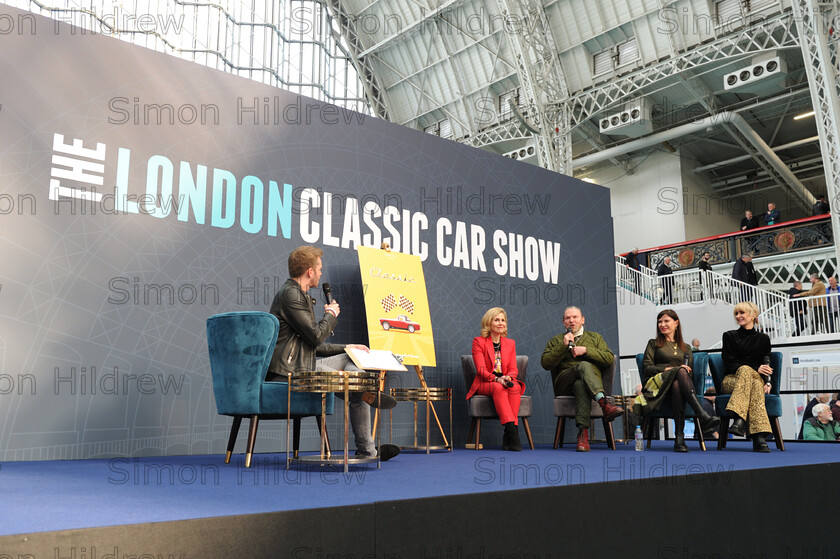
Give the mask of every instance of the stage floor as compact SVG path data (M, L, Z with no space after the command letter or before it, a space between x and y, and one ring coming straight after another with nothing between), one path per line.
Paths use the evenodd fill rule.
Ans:
M753 453L748 442L731 441L726 450L701 452L695 441L689 441L689 454L672 453L672 443L655 441L651 449L636 453L631 445L619 445L615 452L596 444L590 453L577 453L571 444L555 451L548 446L516 453L493 450L420 453L407 451L376 469L375 465L357 466L345 475L341 469L316 467L285 469L285 454L256 454L252 468L244 469L241 454L225 466L222 455L131 458L67 461L9 462L0 464L0 536L28 533L321 508L489 492L637 480L661 486L696 477L706 483L728 484L728 477L735 471L830 463L838 460L838 448L831 444L809 443L788 443L784 453L772 446L770 455Z

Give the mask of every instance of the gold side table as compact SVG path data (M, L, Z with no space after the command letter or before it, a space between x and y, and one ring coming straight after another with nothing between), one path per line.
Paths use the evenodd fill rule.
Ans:
M405 401L412 402L414 410L413 417L413 446L401 446L400 449L413 450L425 450L428 455L432 449L452 451L452 407L451 388L415 387L409 388L394 388L390 390L392 396L398 401ZM432 401L449 401L449 437L448 441L442 430L443 445L430 445L431 412L434 411ZM426 422L425 445L418 445L418 402L424 402L426 410ZM389 425L389 441L392 440L393 430L393 410L391 410Z
M329 465L344 465L344 473L348 472L348 465L375 462L380 467L379 456L366 458L358 457L349 458L349 397L351 392L377 392L380 373L368 371L308 371L289 374L289 383L287 417L287 470L291 463L299 463ZM290 457L290 426L291 392L321 393L321 446L319 455ZM344 393L343 457L333 458L330 451L326 431L326 393ZM374 445L378 439L377 431L373 431Z

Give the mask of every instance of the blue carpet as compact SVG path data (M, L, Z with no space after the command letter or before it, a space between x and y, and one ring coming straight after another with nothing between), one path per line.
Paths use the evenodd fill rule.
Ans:
M815 443L788 443L785 453L772 448L771 455L754 454L747 442L730 442L724 451L699 451L696 442L689 442L689 454L672 453L672 443L655 441L652 448L640 453L630 445L619 445L614 453L596 444L591 453L576 453L572 445L556 450L546 447L515 453L494 450L423 453L405 452L376 470L375 465L356 466L347 474L333 468L285 469L285 454L256 455L251 470L243 468L241 454L225 466L221 456L188 456L67 461L10 462L0 464L0 536L36 532L362 504L385 501L578 484L648 479L653 483L665 484L677 477L715 473L722 484L732 471L837 462L839 446Z

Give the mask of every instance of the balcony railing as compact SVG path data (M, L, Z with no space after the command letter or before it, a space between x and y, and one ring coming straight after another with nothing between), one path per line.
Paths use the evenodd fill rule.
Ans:
M833 238L830 217L827 213L823 216L811 217L745 231L740 231L647 249L638 253L639 262L655 269L666 256L670 256L672 260L672 269L677 270L695 268L704 252L710 252L710 265L734 262L743 254L749 253L758 256L788 253L833 245Z

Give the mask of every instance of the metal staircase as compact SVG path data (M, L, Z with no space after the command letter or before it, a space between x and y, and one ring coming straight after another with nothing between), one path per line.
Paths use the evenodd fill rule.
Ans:
M766 258L756 264L756 270L761 286L769 285L779 291L750 285L732 278L726 266L720 266L717 271L702 271L695 269L676 271L671 275L659 277L654 270L643 266L639 271L627 267L623 258L616 257L616 285L621 288L659 306L675 306L687 304L723 303L732 307L739 302L748 300L754 302L759 309L759 328L773 339L782 339L804 334L811 335L830 334L840 331L840 317L836 318L833 310L839 301L829 300L830 295L798 298L808 309L806 329L798 333L794 319L790 313L790 300L785 292L794 280L803 281L805 290L810 287L807 276L811 273L816 273L824 280L835 273L836 267L832 249L823 249L790 255L780 255Z

